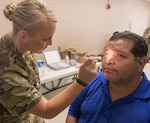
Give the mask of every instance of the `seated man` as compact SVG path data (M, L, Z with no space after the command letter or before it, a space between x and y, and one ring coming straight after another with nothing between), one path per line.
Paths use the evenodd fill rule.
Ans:
M150 123L150 82L143 71L144 66L146 63L146 59L148 48L146 43L144 39L140 36L136 34L129 32L123 32L115 34L111 37L106 48L102 62L103 72L99 72L92 82L87 86L84 89L71 105L69 109L68 115L65 123Z

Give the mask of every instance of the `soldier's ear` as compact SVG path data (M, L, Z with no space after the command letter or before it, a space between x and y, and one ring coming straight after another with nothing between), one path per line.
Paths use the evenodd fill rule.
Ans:
M21 30L19 35L21 36L19 36L22 43L26 44L26 43L28 40L28 35L26 31L22 30Z

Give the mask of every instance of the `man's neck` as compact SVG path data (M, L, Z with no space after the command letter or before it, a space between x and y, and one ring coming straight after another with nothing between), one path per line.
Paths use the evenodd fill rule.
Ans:
M142 76L137 79L129 83L128 81L128 84L118 84L110 82L109 83L108 85L109 89L112 102L116 100L124 97L130 94L137 88L140 83L142 79Z

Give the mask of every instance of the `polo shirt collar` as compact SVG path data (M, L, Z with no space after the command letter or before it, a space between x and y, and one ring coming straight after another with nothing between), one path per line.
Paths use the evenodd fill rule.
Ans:
M150 82L147 78L144 72L142 73L142 77L143 77L141 82L137 88L134 93L134 97L137 98L142 98L140 99L144 98L142 99L147 98L149 98L150 96Z
M130 97L135 98L140 98L141 99L150 98L150 82L147 78L144 72L142 73L142 77L143 77L141 82L133 93L127 96L127 97L132 98ZM109 88L107 86L108 82L108 81L103 75L104 79L103 77L103 81L102 84L103 82L103 87L104 91L106 92L108 91L106 91L104 90ZM104 73L103 74L104 76Z

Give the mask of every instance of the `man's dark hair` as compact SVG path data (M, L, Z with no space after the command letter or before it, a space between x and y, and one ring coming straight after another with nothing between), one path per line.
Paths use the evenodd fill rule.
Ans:
M131 50L131 52L136 58L138 57L142 58L141 57L147 56L148 48L148 46L144 38L143 37L131 32L127 31L123 32L116 33L115 35L112 35L112 37L110 37L109 41L116 41L121 39L125 41L129 41L133 42L133 46Z

